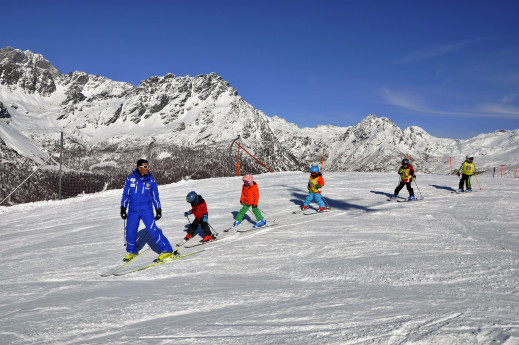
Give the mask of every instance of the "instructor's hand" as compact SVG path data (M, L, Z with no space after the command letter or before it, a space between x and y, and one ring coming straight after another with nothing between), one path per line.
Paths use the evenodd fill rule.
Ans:
M162 209L160 208L158 209L156 209L156 213L155 220L159 220L162 216Z
M122 219L124 220L128 219L127 218L126 208L125 207L121 207L120 210L120 214Z

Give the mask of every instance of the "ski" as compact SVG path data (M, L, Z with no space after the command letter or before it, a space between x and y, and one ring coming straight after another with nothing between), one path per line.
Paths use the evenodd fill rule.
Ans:
M201 240L195 243L188 245L184 246L184 248L191 248L202 245L209 243L214 242L218 240L217 238L213 238L212 240L206 241L205 242Z
M171 262L180 259L193 255L194 255L202 252L206 250L201 250L182 255L178 255L174 257L163 260L163 261L148 263L146 265L133 269L126 271L120 271L120 270L113 273L114 276L120 276L150 268L158 265Z
M253 227L241 228L238 229L237 232L247 232L255 230L260 230L264 228L273 226L277 225L276 221L274 220L268 222L263 226L256 228Z
M393 200L399 201L403 199L408 200L400 196L396 196L398 197L390 197L386 200L389 201L395 201Z
M123 262L123 264L119 264L113 268L108 271L99 275L102 277L107 277L112 275L123 268L131 262L132 262L142 254L150 249L149 247L139 253L134 257L131 260Z
M423 200L423 198L418 198L411 200L407 199L397 200L397 202L410 202Z
M326 210L318 211L317 209L309 208L303 212L303 215L313 215L327 212L331 212L331 210L330 208L324 209Z

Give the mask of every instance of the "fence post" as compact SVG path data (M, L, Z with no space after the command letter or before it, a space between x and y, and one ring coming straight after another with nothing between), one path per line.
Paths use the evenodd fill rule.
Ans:
M60 152L59 179L59 185L58 198L61 199L62 199L62 169L63 161L62 163L63 151L63 131L61 131L60 142L60 149L59 147Z

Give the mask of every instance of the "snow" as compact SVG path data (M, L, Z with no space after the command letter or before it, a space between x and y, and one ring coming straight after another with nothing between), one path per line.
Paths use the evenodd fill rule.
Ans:
M146 270L118 277L102 278L101 274L120 262L123 256L123 222L119 217L120 189L64 200L0 207L0 251L1 255L0 344L382 344L519 344L519 229L519 179L478 177L482 189L473 181L475 193L458 195L450 192L457 188L458 176L418 174L416 194L425 196L423 201L401 203L385 201L397 185L397 173L324 173L325 183L323 194L333 211L309 216L293 213L306 195L307 173L285 172L254 176L260 187L260 206L269 221L275 219L278 225L247 233L227 233L225 239L200 247L204 252ZM164 216L158 223L172 244L182 240L187 222L182 213L189 208L184 195L194 189L208 202L210 223L218 232L229 226L239 208L241 178L233 177L181 182L159 186ZM149 250L138 260L151 261L157 254ZM405 188L399 195L407 196Z

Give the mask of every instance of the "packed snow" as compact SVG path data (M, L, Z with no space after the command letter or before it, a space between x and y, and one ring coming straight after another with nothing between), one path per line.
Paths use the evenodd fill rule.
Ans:
M191 249L180 248L180 253L203 249L201 253L127 275L102 277L102 273L120 263L124 255L123 220L119 217L120 189L64 200L0 207L1 273L0 344L374 344L519 344L519 180L480 175L477 181L473 178L474 193L456 195L458 177L418 173L414 192L424 200L409 202L386 201L398 183L398 173L324 173L323 194L332 211L313 215L293 214L307 194L308 174L297 172L272 173L255 176L260 189L260 207L269 222L277 225L245 233L221 232L231 225L240 205L241 178L237 177L186 181L159 187L164 217L157 222L173 245L182 239L188 220L183 215L189 208L184 196L193 189L207 200L210 225L221 234L221 240ZM131 264L151 262L159 254L148 250ZM399 195L408 196L405 187ZM140 234L146 234L141 223Z

